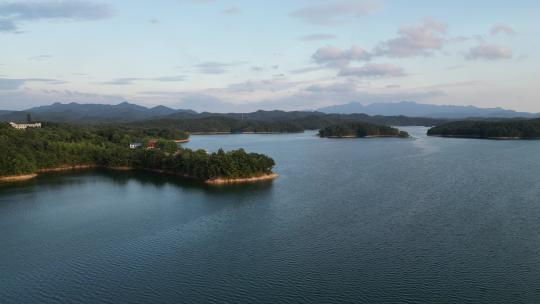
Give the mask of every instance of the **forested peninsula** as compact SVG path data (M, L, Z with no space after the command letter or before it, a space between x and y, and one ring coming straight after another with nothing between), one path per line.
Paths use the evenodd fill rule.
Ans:
M453 137L492 139L540 139L540 119L533 119L529 120L514 120L492 121L457 121L444 124L429 129L427 133L430 136Z
M189 113L180 113L157 119L144 120L126 124L158 128L176 128L188 131L193 134L259 133L288 133L303 132L307 130L318 130L336 125L352 123L383 125L422 125L431 126L446 122L445 120L426 118L414 118L402 116L371 116L363 114L327 114L316 112L257 111L252 113L230 113L226 114L210 113L193 114Z
M247 153L242 149L226 152L222 150L212 153L202 150L193 150L180 147L175 141L185 141L190 134L173 129L131 128L116 128L100 126L78 126L65 124L45 123L42 128L29 128L25 130L17 130L6 124L0 124L0 180L9 181L34 177L37 173L69 169L98 167L116 169L138 169L176 175L209 183L233 183L275 178L277 176L271 171L275 164L273 159L263 154Z
M352 122L347 123L342 123L333 125L323 128L319 132L319 137L336 138L347 138L370 137L393 137L408 138L409 134L405 131L401 131L395 128L387 126L366 123Z

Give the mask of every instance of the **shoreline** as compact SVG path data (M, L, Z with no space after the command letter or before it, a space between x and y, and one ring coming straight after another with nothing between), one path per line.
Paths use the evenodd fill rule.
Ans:
M87 165L66 165L58 167L52 168L47 168L39 169L35 172L39 173L43 173L58 172L74 170L86 169L97 168L98 166L90 164L85 164Z
M321 138L340 139L344 139L363 138L410 138L410 136L408 137L404 137L396 135L377 135L359 136L351 135L348 135L344 136L318 136Z
M449 135L431 134L427 134L427 136L437 137L446 138L452 138L471 139L475 139L494 140L540 140L540 137L485 137L479 136L459 135Z
M280 176L276 173L271 173L253 177L231 178L222 178L208 179L204 180L191 176L175 172L169 171L152 169L136 168L131 168L134 170L138 170L150 172L177 176L188 179L201 182L208 185L224 185L229 184L250 183L271 180L275 179Z
M13 182L24 181L32 179L36 177L37 177L38 174L34 173L34 174L17 175L7 176L1 176L0 178L0 182L3 183Z
M176 143L186 143L190 141L189 137L188 139L179 139L173 141Z
M269 135L276 134L292 134L305 133L305 129L304 131L292 132L191 132L190 135L241 135L255 135L262 134L260 135L269 134Z
M209 185L224 185L231 184L250 183L262 181L266 181L276 179L279 175L276 173L271 173L253 177L231 178L222 178L208 179L204 180L191 176L171 171L167 171L154 169L138 168L126 166L108 167L86 164L88 165L83 165L63 166L55 168L38 169L35 173L19 175L5 176L0 176L0 182L6 182L4 183L30 180L42 173L50 173L90 169L96 169L100 168L109 170L122 171L138 170L162 174L172 175L200 182Z
M263 181L271 180L275 179L280 176L276 173L271 173L269 174L262 175L260 176L243 178L239 178L227 179L223 178L211 179L204 181L205 184L216 185L234 184L243 183L249 183Z

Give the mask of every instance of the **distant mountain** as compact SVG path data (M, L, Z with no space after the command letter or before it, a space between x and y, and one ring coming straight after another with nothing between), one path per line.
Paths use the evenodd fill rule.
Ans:
M289 129L296 129L300 126L305 129L316 129L345 120L390 125L417 125L432 126L451 120L469 118L473 117L477 119L496 120L516 117L531 118L540 116L536 114L517 112L499 108L491 109L484 109L473 107L428 105L411 102L389 103L374 104L365 106L358 103L352 103L324 108L319 111L265 111L261 110L249 113L216 113L204 112L200 113L190 110L178 110L159 105L151 108L124 102L116 105L102 104L55 103L51 105L35 107L22 111L0 111L0 121L26 122L28 112L34 121L47 122L85 123L91 124L108 123L131 123L139 125L188 127L200 126L193 129L205 129L209 130L217 126L227 126L233 129L239 129L245 124L265 129L275 129L268 126L277 123L287 125Z
M400 126L405 125L416 125L433 126L446 122L446 120L430 118L397 116L371 116L364 114L329 114L313 111L265 111L261 110L249 113L213 113L207 112L199 113L189 110L177 110L162 106L150 108L124 102L116 105L99 104L57 103L51 105L32 108L24 111L17 111L0 114L0 121L9 121L22 122L26 121L27 113L31 113L33 121L48 122L57 122L99 124L99 123L122 124L160 128L175 128L195 132L287 132L300 131L308 129L318 129L342 122L365 122L375 124Z
M149 109L150 113L154 114L152 115L163 116L170 115L174 113L181 112L186 112L195 114L196 113L195 111L187 110L180 110L180 111L160 105Z
M398 116L371 116L364 114L326 114L321 112L305 111L267 111L259 110L259 111L248 113L213 113L205 112L197 114L181 113L177 113L155 119L133 122L132 125L143 126L157 128L176 128L193 132L290 132L306 130L313 130L345 122L361 122L381 125L404 126L432 126L439 125L448 121L444 119Z
M196 112L189 110L177 110L162 106L158 106L151 108L125 102L116 105L100 104L87 104L71 103L65 104L59 103L55 103L51 105L35 107L22 111L4 111L0 112L0 121L25 121L27 113L32 114L32 119L38 121L73 122L87 123L106 122L125 122L156 118L179 113L189 113L196 114Z
M494 118L516 118L514 117L531 118L540 117L539 113L518 112L501 108L480 108L472 106L438 105L428 104L424 104L408 101L394 103L376 103L365 105L355 102L321 108L317 110L326 113L334 113L343 114L362 113L370 115L375 115L394 116L401 115L413 117L423 117L440 118L455 119L470 118L474 117L483 118L489 117Z

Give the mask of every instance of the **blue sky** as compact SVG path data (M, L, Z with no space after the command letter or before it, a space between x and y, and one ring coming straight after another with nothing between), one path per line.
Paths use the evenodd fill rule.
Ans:
M540 111L537 86L539 75L540 24L538 16L539 1L488 1L314 0L238 1L216 0L96 1L0 1L0 109L21 109L54 102L117 103L125 100L149 106L157 105L213 111L247 111L259 109L309 109L354 101L366 104L407 100L437 104L473 105L481 107L502 107L525 111Z

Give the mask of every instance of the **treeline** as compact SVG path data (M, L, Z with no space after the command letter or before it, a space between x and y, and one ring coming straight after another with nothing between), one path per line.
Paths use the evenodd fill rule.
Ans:
M87 127L94 130L99 135L114 143L118 144L127 145L134 142L142 143L148 140L157 138L167 140L184 140L189 138L189 133L172 127L166 128L146 128L134 125L129 127L121 125L110 125L104 126Z
M330 125L345 121L353 121L384 125L407 126L432 126L447 122L447 120L421 117L393 116L372 116L364 114L327 114L315 111L283 111L279 110L269 111L260 110L248 113L213 113L207 112L199 113L187 110L175 110L164 107L147 108L127 103L116 105L72 104L55 104L48 106L34 108L27 111L0 113L0 121L6 121L25 122L28 113L32 114L33 120L43 122L59 122L90 125L127 123L137 127L142 124L147 127L163 128L166 124L177 129L186 130L192 132L226 132L230 133L251 132L297 132L309 129L320 129Z
M129 150L124 146L116 144L101 136L94 130L87 128L58 124L44 124L44 128L30 128L26 130L16 130L6 124L2 124L0 128L0 176L34 173L39 169L44 169L87 164L123 166L128 165Z
M302 132L306 130L314 130L321 129L335 125L352 122L373 124L380 125L418 125L431 126L443 123L445 120L426 118L414 118L402 116L371 116L363 114L351 114L347 115L337 114L326 114L318 112L295 112L273 111L258 111L251 113L230 113L226 114L206 113L195 114L189 113L182 113L164 118L143 121L127 124L131 126L136 125L154 128L175 128L184 130L195 133L281 133Z
M181 148L170 139L176 139L179 134L173 131L146 129L120 129L88 127L58 124L44 124L43 128L30 128L26 130L16 130L5 124L0 124L0 176L7 176L34 173L41 169L45 169L83 165L89 165L107 167L131 167L152 170L162 170L177 174L201 179L250 177L267 174L272 170L274 163L272 159L262 154L248 153L242 150L227 152L221 151L209 154L202 150L195 151ZM129 149L129 143L146 137L150 137L156 140L155 149ZM156 137L161 135L166 137Z
M287 133L302 132L306 129L302 125L291 121L267 121L245 120L227 117L218 116L212 117L177 119L163 119L144 121L128 124L129 126L138 125L150 128L175 128L187 131L193 133Z
M459 121L447 123L430 129L428 130L427 134L433 136L443 136L481 138L540 138L540 119L534 119L532 120L515 120L493 121Z
M203 150L180 149L176 154L169 154L159 150L141 150L134 151L132 166L139 168L149 169L181 174L194 178L204 180L220 178L245 178L258 176L272 173L272 169L275 164L273 159L262 154L252 153L247 153L242 149L225 152L221 149L217 152L213 153L208 153Z
M370 136L377 137L401 137L405 138L410 137L408 133L389 126L369 124L367 123L350 122L346 123L342 123L329 126L319 130L319 137L366 137Z

